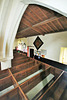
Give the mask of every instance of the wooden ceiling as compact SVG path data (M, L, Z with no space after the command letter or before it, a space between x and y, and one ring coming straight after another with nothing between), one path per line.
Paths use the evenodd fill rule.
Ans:
M41 6L35 5L29 5L24 14L21 20L17 33L16 38L21 38L26 37L39 35L43 35L53 33L64 31L67 31L67 18L51 10Z

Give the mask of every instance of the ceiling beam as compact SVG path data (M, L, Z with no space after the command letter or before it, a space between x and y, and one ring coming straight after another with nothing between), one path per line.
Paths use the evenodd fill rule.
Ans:
M44 28L40 26L40 28L43 32L47 33L47 32Z
M30 8L32 7L29 7L30 11L32 11L42 22L42 18L35 12L37 11Z
M37 18L35 17L33 12L29 10L28 13L25 14L29 15L33 20L37 21ZM28 7L28 9L29 9L29 8Z
M27 28L28 30L31 29L35 30L38 34L43 35L45 34L43 34L38 30L34 28L36 27L32 27L33 25L28 22L28 21L24 19L23 22L26 22L24 24L30 28ZM17 33L23 32L21 31ZM29 23L29 24L28 25L28 23ZM26 32L26 29L25 30Z
M53 30L51 31L55 32L53 28L47 24L45 25L51 30L49 31Z
M60 27L64 30L64 28L59 20L57 20L58 23Z
M46 14L42 11L40 7L38 7L38 8L42 14L43 14L45 18L48 18Z
M30 22L31 24L35 22L34 21L31 16L30 16L27 14L25 14L24 19ZM23 19L22 22L23 24Z
M32 29L34 30L38 33L42 35L44 35L36 29L34 28L40 26L41 25L48 24L46 23L52 22L59 19L63 17L63 16L60 17L53 17L44 21L41 22L34 25L32 25L27 21L26 20L24 24L28 26L29 28L23 30L18 32L18 33L22 33L21 34L25 31L29 31L27 30ZM29 24L28 25L28 23L29 23Z
M31 27L37 27L37 26L46 24L50 22L52 22L59 19L63 17L64 16L60 17L53 17L41 22L34 25Z
M27 35L23 36L19 34L17 34L16 37L17 39L20 38L32 36L35 36L33 35ZM58 33L58 31L54 31L56 32L53 32L49 33L51 32L46 33L46 34L50 34L54 33L52 34ZM65 30L60 30L59 32L63 32L67 31L67 29L63 29ZM36 33L36 35L37 35L37 34ZM44 35L45 35L45 34L44 34Z
M41 35L44 35L44 33L43 33L35 27L31 28Z
M29 27L32 27L32 25L29 21L24 18L23 20L23 24L24 24Z
M59 30L52 21L51 23L56 30L59 31Z
M46 25L42 25L42 26L46 32L47 34L49 32L48 27L47 29Z

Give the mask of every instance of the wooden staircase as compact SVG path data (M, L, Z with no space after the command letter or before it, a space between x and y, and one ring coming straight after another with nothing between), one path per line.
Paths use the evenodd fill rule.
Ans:
M13 67L9 69L2 71L0 71L0 100L62 100L61 97L65 100L67 99L67 96L63 93L66 93L67 91L66 92L67 82L67 73L59 69L49 65L36 60L32 58L27 57L24 53L16 53L18 52L14 53L14 59L12 61L12 65ZM64 83L64 87L63 85Z

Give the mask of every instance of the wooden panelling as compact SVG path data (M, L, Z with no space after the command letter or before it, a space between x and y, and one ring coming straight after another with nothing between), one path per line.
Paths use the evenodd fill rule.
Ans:
M0 79L4 78L10 75L9 70L8 72L8 68L7 70L0 71Z
M11 86L12 85L16 84L15 83L13 80L11 75L7 77L5 77L5 78L0 80L0 91L1 91Z
M58 73L55 71L53 70L55 70L54 68L50 67L49 67L42 72L36 75L30 79L20 85L22 89L25 93L27 92L34 87L41 81L45 78L51 73L55 76L54 80L58 79L57 78L57 76L59 76L62 72L61 70L61 73L59 69L58 72ZM53 71L54 71L55 72L54 74Z
M20 92L19 88L16 88L14 89L8 93L0 97L0 100L24 100L24 96L20 94L22 93Z
M17 60L12 62L12 65L15 66L16 66L23 63L30 61L30 58L25 58L27 59L22 59L18 60L17 58Z
M31 67L35 65L35 61L31 61L27 62L23 64L18 65L12 68L11 69L11 70L13 74L23 70Z
M49 100L48 98L54 99L54 100L62 100L60 99L61 95L60 94L62 94L62 89L64 91L64 89L63 88L64 86L61 86L61 83L60 84L58 83L60 80L63 80L63 78L62 78L63 76L66 77L64 76L65 73L63 72L60 75L60 76L55 80L55 82L50 86L49 89L40 97L39 100L43 100L45 98L45 99L47 98ZM58 90L56 94L54 94L55 90L60 86L59 92ZM64 83L64 85L66 84L67 85L67 84L63 82ZM53 96L53 95L55 95ZM62 84L63 85L63 84ZM52 95L51 95L52 94ZM58 98L59 97L59 98ZM63 100L64 100L64 99Z
M25 70L19 72L15 74L14 75L17 81L21 81L19 80L23 79L32 74L39 70L40 64L36 64L36 65L29 68Z

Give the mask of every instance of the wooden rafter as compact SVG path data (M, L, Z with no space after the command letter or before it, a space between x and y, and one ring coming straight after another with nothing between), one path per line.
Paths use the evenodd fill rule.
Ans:
M34 30L38 33L42 35L45 35L41 32L39 31L41 30L36 29L36 27L31 28Z
M50 18L46 20L36 24L31 27L36 27L40 25L47 24L48 23L59 19L63 17L53 17L51 18Z
M67 22L67 17L64 17L66 24Z
M53 28L54 26L56 30L58 31L60 30L56 27L55 23L54 25L52 21L51 23L53 26Z
M57 20L58 24L60 25L63 30L64 30L64 28L59 20Z
M32 25L28 20L24 19L23 18L23 22L26 26L31 27L32 27Z
M46 31L46 33L49 32L49 31L46 26L47 25L42 25L42 26Z
M31 15L31 11L26 14L29 15L31 17L32 17L33 20L37 21L37 19L34 15L33 12Z
M40 26L40 29L44 31L43 32L47 33L45 29L44 28Z
M42 19L34 10L29 7L30 10L42 21Z
M38 33L42 35L44 35L38 30L34 28L36 27L32 27L34 25L28 24L30 22L26 21L24 24L29 27L31 27L26 29L25 30L26 31L30 30L28 29L33 29L34 30ZM21 31L17 33L22 33L22 31ZM23 30L23 31L24 31L24 30Z
M48 18L46 14L44 14L44 13L40 8L39 6L38 8L43 15L47 18Z
M51 26L50 27L47 23L46 25L47 27L54 32L54 31Z
M45 23L45 25L50 22L52 22L61 18L63 17L53 17L51 18L41 22L34 25L28 24L30 22L26 21L24 24L28 26L29 28L23 30L17 33L21 34L20 33L22 34L24 32L30 30L28 29L33 29L34 30L38 33L42 35L44 35L38 30L34 28L37 27L41 25L44 25ZM54 31L51 27L50 29L53 31ZM47 28L46 30L48 31ZM49 25L49 27L50 27L50 26ZM46 31L46 33L47 33L47 32Z
M33 17L31 17L26 14L25 16L25 20L26 20L30 22L32 23L30 24L34 23L34 20L31 18Z

